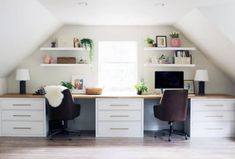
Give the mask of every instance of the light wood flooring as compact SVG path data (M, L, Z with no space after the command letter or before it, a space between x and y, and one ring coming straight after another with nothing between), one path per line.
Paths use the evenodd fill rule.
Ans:
M0 159L235 159L235 139L227 138L205 138L191 139L186 141L181 138L173 138L173 141L169 143L165 137L154 139L151 134L143 138L97 138L89 136L83 136L75 138L71 141L62 139L57 139L52 141L42 138L27 138L5 137L0 137Z

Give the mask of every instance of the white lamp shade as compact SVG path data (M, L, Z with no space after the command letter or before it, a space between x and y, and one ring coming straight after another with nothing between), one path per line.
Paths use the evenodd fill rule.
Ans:
M194 80L197 81L208 81L209 79L208 75L208 71L206 70L196 70L196 72Z
M16 80L19 81L25 81L30 80L29 70L27 69L17 69L16 74Z

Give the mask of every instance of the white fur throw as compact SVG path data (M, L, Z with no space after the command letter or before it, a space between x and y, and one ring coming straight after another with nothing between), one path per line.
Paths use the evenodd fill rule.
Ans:
M49 103L52 107L58 107L61 103L64 97L63 93L61 92L68 88L64 87L65 86L47 86L44 88L46 93L45 96L47 99Z

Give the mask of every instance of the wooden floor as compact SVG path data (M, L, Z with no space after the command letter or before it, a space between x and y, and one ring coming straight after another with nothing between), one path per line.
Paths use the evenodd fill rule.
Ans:
M155 139L150 135L143 138L97 138L86 136L82 136L78 138L75 138L71 141L60 139L52 141L42 138L24 138L2 137L0 139L0 159L235 159L235 139L225 138L205 138L191 139L186 141L176 137L170 144L165 137Z

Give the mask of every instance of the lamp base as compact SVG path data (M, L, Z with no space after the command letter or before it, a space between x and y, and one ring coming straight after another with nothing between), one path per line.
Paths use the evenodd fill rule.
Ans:
M205 94L205 82L203 81L199 81L199 90L198 95L200 95L204 96Z
M19 87L20 91L20 94L26 94L26 81L20 81L20 89Z

